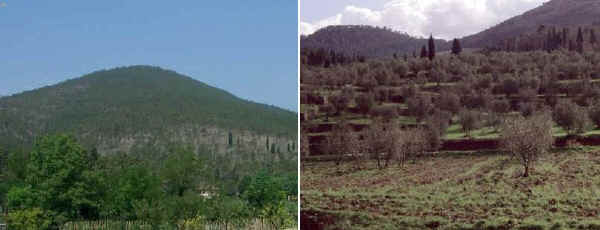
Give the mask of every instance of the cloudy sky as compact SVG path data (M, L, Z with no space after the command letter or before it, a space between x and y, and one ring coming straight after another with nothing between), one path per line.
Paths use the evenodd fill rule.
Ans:
M301 13L300 30L301 34L310 34L323 27L330 25L340 25L357 24L390 27L395 30L406 32L415 36L427 36L431 33L440 38L449 39L470 35L490 27L511 17L518 15L543 4L550 0L371 0L367 1L361 0L301 0L300 7Z

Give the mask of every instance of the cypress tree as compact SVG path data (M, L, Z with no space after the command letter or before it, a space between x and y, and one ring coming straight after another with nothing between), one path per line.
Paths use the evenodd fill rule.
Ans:
M428 55L427 49L425 45L423 45L421 49L421 53L420 57L422 58L426 58Z
M562 39L562 44L564 48L566 48L571 44L567 43L569 42L568 35L568 28L563 28Z
M593 29L591 29L590 32L590 42L591 44L595 44L597 41L595 34L595 30Z
M431 34L429 40L428 45L429 51L428 56L430 60L433 60L435 57L435 45L434 40Z
M452 52L453 54L458 55L462 52L462 48L460 44L460 41L459 40L455 38L453 41Z
M269 151L270 147L269 142L269 138L267 135L266 142L266 150Z
M577 52L582 53L583 53L583 41L584 43L583 35L581 27L580 26L578 30L577 41L576 39L577 43L577 48L576 46Z
M228 135L228 141L229 147L232 147L233 145L233 136L231 130Z
M584 40L582 30L580 26L578 29L577 41L576 39L577 43L583 43Z

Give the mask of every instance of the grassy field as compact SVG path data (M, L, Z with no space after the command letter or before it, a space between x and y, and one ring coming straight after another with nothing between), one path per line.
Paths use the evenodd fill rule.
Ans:
M595 148L556 150L540 157L531 175L526 178L520 177L523 169L518 160L497 152L456 152L440 154L436 157L419 159L402 167L396 165L382 170L375 169L374 162L369 162L366 169L356 171L350 161L339 167L332 162L303 162L301 197L302 213L316 223L329 223L328 229L600 229L600 149Z

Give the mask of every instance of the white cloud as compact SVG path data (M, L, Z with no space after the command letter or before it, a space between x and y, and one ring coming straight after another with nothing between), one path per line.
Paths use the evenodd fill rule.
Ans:
M448 39L469 35L483 30L511 17L515 16L540 5L549 0L390 0L379 10L374 10L351 5L345 7L343 11L335 16L313 22L300 21L301 34L310 34L321 28L331 25L350 24L355 24L379 26L385 26L417 36L428 36L431 32L437 37Z

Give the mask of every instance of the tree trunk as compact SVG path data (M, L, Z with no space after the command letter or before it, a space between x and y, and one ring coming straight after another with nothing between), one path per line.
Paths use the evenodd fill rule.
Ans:
M529 163L526 159L525 164L525 168L524 172L523 177L528 177L529 175Z

